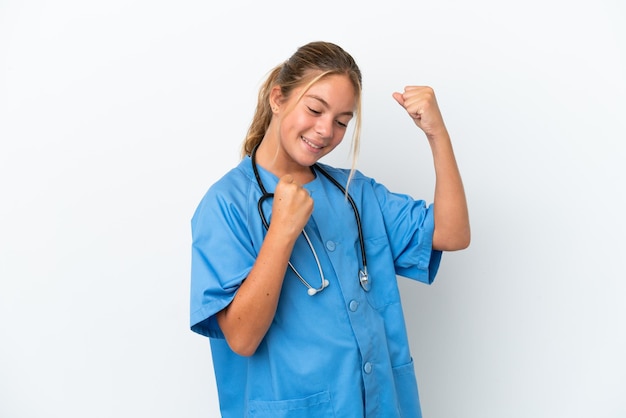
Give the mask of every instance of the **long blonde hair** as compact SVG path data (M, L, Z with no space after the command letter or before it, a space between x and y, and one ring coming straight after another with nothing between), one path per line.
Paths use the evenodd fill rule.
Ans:
M303 94L315 83L326 76L339 74L347 76L354 86L356 107L355 112L355 124L352 137L352 165L351 178L355 168L360 142L361 120L361 102L362 78L360 70L352 56L336 44L319 41L315 41L300 47L288 60L272 69L259 91L256 110L242 147L242 158L250 155L252 151L263 139L270 123L272 116L270 105L270 93L273 87L280 86L282 96L288 98L294 89L304 85Z

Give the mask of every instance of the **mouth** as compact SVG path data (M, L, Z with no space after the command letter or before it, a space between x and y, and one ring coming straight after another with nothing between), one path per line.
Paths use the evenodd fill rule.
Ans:
M310 147L316 150L320 150L325 147L324 146L318 145L313 143L303 136L301 136L301 140Z

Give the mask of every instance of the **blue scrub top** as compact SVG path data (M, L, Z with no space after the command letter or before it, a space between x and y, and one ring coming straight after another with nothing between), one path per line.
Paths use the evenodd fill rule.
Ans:
M230 350L214 316L231 302L240 285L252 268L266 233L257 209L261 192L253 173L250 157L246 157L207 191L192 218L192 253L190 323L193 331L210 338L222 417L386 417L421 417L416 379L406 331L396 274L430 284L434 280L441 258L441 252L432 250L433 209L422 201L388 191L385 187L357 171L351 181L349 189L361 216L371 287L369 292L363 291L358 279L361 258L356 221L351 206L342 192L321 174L305 186L314 200L314 211L305 228L320 261L329 286L315 296L309 296L306 288L289 268L286 273L276 313L270 328L254 355L244 358ZM313 287L319 287L321 279L314 257L304 237L299 236L291 257L292 264ZM278 178L259 166L260 176L267 190L274 191ZM322 165L341 184L345 185L350 171ZM271 220L271 198L264 206L266 217Z

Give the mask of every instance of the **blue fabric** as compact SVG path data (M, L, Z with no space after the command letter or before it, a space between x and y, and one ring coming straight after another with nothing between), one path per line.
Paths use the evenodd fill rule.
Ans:
M391 193L384 186L357 172L351 182L349 190L361 214L371 288L370 292L363 291L357 279L361 257L356 223L352 209L342 192L320 175L306 186L314 200L314 211L305 229L311 239L330 285L312 298L292 271L288 269L274 320L255 354L249 357L242 357L229 350L214 315L228 305L252 267L266 232L258 214L257 203L261 193L253 174L250 158L244 158L240 164L212 186L201 201L192 219L192 256L190 322L192 331L210 337L222 417L421 417L418 390L409 348L396 274L431 284L440 264L441 252L432 250L432 238L434 227L432 206L406 195ZM304 238L300 236L294 248L290 261L314 288L320 285L320 276L311 251ZM273 191L279 179L259 166L259 172L267 190ZM341 185L346 183L349 171L323 166ZM266 216L271 220L271 198L264 206Z

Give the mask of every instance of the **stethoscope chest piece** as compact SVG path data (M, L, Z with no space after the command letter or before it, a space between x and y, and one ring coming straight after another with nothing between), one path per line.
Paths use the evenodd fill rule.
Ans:
M369 292L371 288L371 284L369 280L369 276L368 275L366 267L364 270L359 270L359 280L360 284L364 291Z

